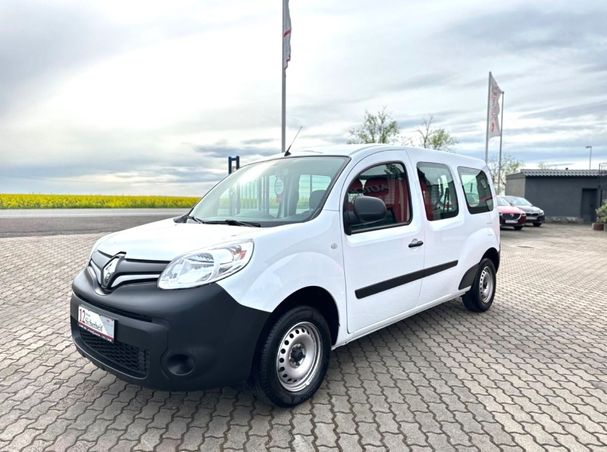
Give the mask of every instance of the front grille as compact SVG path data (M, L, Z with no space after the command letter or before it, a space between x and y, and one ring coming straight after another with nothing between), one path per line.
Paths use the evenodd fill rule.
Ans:
M519 214L515 214L507 213L503 215L503 216L505 220L517 220L521 217L520 216Z
M116 341L112 343L93 334L79 327L80 335L84 343L110 365L126 373L139 377L143 377L147 374L149 363L149 352L138 347Z

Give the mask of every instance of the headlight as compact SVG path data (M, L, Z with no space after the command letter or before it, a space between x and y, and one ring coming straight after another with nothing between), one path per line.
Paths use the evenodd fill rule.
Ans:
M540 217L542 215L544 215L544 211L540 209L539 212Z
M252 240L227 244L186 254L175 259L166 267L159 278L158 285L159 289L179 289L196 287L220 280L235 273L244 267L250 261L254 246Z

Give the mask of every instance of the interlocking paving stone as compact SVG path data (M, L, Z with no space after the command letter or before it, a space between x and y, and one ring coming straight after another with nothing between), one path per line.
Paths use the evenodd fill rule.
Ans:
M607 235L590 231L588 227L548 225L519 232L505 231L495 304L488 313L476 314L466 311L459 300L453 300L335 350L325 383L313 399L288 411L267 405L242 385L187 393L157 392L125 383L84 360L71 345L68 317L71 279L82 269L97 235L0 238L0 450L9 450L275 450L483 450L607 450Z

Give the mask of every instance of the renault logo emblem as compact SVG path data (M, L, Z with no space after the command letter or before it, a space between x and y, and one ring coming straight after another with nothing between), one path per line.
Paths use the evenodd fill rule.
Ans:
M111 282L112 278L116 271L119 262L124 256L124 254L118 254L111 259L103 268L102 273L102 279L101 284L105 289L109 288L109 283Z

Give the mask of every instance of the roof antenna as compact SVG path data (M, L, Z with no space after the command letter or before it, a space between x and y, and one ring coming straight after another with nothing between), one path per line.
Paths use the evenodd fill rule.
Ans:
M297 138L299 134L303 128L301 125L291 143L288 147L284 154L284 156L290 156L290 150L292 146Z

